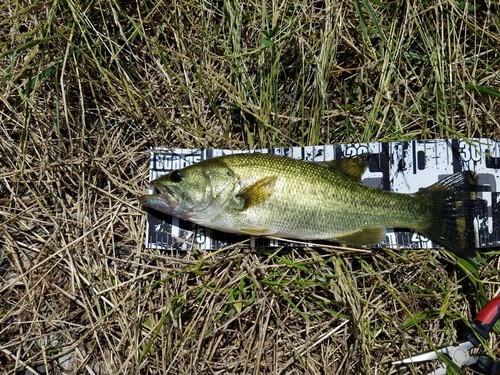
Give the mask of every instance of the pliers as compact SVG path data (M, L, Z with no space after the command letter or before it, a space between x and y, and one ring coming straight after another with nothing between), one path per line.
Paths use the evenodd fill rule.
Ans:
M500 375L500 362L488 356L482 355L472 355L468 352L473 348L480 344L481 340L475 335L474 330L482 339L487 340L491 331L496 323L500 318L500 294L485 305L470 324L471 328L465 330L463 335L465 340L457 345L444 347L439 349L430 351L391 363L394 365L424 362L434 360L441 360L441 365L435 370L427 375L446 375L446 362L452 362L458 367L469 366L479 374L492 375Z

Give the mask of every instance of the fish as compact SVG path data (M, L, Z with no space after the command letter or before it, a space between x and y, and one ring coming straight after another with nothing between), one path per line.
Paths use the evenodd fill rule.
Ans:
M144 207L216 230L235 234L306 240L325 240L353 246L367 246L383 242L387 227L406 229L420 233L437 244L463 257L474 257L477 246L477 235L470 207L476 199L476 175L470 171L461 172L446 177L440 181L411 194L397 193L363 185L361 178L369 163L370 154L322 162L310 162L272 154L249 153L226 155L204 160L181 169L174 170L150 183L156 193L141 196L139 200Z

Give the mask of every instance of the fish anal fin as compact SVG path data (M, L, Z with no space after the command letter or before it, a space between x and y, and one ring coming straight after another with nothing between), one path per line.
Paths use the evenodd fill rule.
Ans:
M385 237L386 232L384 227L370 227L368 228L364 228L360 230L354 232L339 236L337 236L331 240L352 245L370 245L379 243L383 241Z
M366 153L361 155L329 161L319 162L319 164L336 171L343 173L343 174L356 180L360 180L364 172L367 168L369 164L369 154Z
M277 178L276 176L269 176L261 179L255 182L244 188L241 192L237 194L236 199L243 199L243 204L240 210L245 210L261 203L268 199L274 191L275 186Z

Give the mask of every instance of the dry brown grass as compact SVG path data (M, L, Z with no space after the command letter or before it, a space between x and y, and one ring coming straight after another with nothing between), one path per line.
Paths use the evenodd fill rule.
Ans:
M147 188L148 146L253 148L337 142L417 138L500 136L498 87L500 71L498 6L491 2L386 3L384 8L367 1L283 2L138 2L25 2L9 0L0 5L0 330L0 372L8 374L42 373L163 374L275 374L427 373L431 366L391 368L390 361L456 339L455 322L469 318L500 288L498 251L482 254L472 263L459 263L446 252L336 251L329 249L250 249L242 246L217 253L168 254L144 248L144 213L136 200ZM498 356L496 335L483 348Z

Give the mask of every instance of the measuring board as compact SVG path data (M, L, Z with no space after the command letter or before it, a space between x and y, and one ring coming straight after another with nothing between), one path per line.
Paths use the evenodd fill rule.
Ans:
M270 153L310 161L327 161L369 153L370 157L369 166L362 177L362 184L376 188L401 193L413 193L438 181L449 175L468 170L474 171L477 175L478 191L478 198L482 200L475 208L474 217L478 234L479 248L500 248L500 141L485 139L475 139L467 141L454 139L448 140L404 141L381 143L363 143L269 149L250 151L237 151L217 149L173 149L155 148L151 150L150 167L150 180L158 178L165 174L203 160L228 154L247 152ZM257 237L242 236L220 232L150 210L148 216L146 231L146 248L188 251L192 249L215 250L249 239L249 245L255 247L286 246L290 247L307 246L302 243ZM436 248L439 247L420 234L402 229L388 228L384 242L374 246L394 248ZM313 244L330 243L314 240Z

